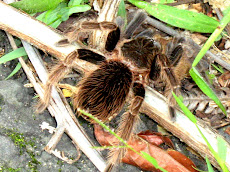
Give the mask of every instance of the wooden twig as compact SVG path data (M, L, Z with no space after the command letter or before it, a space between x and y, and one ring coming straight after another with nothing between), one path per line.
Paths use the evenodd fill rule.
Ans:
M118 7L120 3L121 0L112 0L114 1L109 0L105 0L104 3L103 7L100 12L99 16L97 20L99 22L105 21L112 22L114 21L117 13ZM107 36L109 32L110 31L107 31L95 30L91 38L92 46L96 48L101 51L104 49L106 41Z
M192 4L197 3L198 3L198 0L181 0L176 2L170 3L166 3L166 5L173 6L175 6L185 4L194 3Z
M168 105L167 105L164 97L155 91L148 87L147 86L146 91L145 103L142 107L142 111L158 122L161 125L167 129L198 152L204 157L207 156L214 165L218 168L218 165L214 159L207 146L192 122L185 117L181 112L177 112L175 121L171 121L171 120L168 114ZM61 36L54 30L50 28L39 22L35 27L42 27L43 32L37 32L33 25L36 20L27 15L4 4L0 1L0 28L9 32L27 41L32 43L39 48L41 47L45 52L47 47L47 50L58 58L62 59L66 55L74 51L74 47L77 48L79 47L72 45L66 50L62 48L58 48L54 46L55 42L49 39L49 34L52 34L57 37L52 39L59 40ZM218 150L217 145L217 137L222 137L200 121L199 126L206 137L216 152ZM230 146L227 142L227 150L226 165L230 170ZM18 22L20 17L20 20L24 20L24 17L27 22L26 24L30 26L30 30L28 33L28 28L24 30L25 26L21 27L23 21ZM79 65L79 70L91 70L83 63L77 64L77 68ZM82 61L78 60L77 59L77 63ZM8 17L6 21L4 17ZM7 16L12 16L12 19ZM60 57L57 55L61 55ZM34 33L31 32L34 31ZM33 35L33 37L30 36Z

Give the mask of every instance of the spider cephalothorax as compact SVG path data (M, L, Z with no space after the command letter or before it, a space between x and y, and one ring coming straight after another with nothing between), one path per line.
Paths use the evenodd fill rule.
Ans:
M45 86L45 97L39 107L42 111L48 104L52 85L56 84L64 75L68 73L73 66L74 59L79 58L93 63L98 65L97 69L86 74L86 75L77 85L72 97L74 109L76 110L79 108L87 111L104 122L108 121L120 112L128 97L132 98L129 104L129 110L122 115L117 131L118 135L126 141L130 139L134 128L139 118L138 115L141 106L145 96L145 85L149 83L150 80L155 81L161 76L166 80L167 84L171 86L173 89L176 88L179 82L173 71L171 64L177 65L182 55L182 46L175 46L168 56L161 53L161 48L159 44L151 38L139 33L139 36L128 39L134 34L128 32L134 32L137 27L141 25L146 18L146 14L140 11L134 19L134 20L138 19L136 22L132 21L135 26L129 25L123 35L125 37L120 39L120 29L114 23L108 22L103 22L99 23L93 22L83 22L75 33L79 32L79 28L88 30L97 29L101 29L112 30L108 34L104 52L107 52L112 56L108 57L104 56L84 47L70 54L63 62L61 62L53 69ZM122 148L117 151L112 151L109 165L106 171L110 171L114 164L119 163L126 150ZM58 43L62 44L74 40L73 38L65 38ZM113 56L117 58L112 59Z
M138 37L136 38L131 40L127 42L125 42L121 48L122 53L124 57L128 60L132 61L137 67L142 68L150 69L151 67L152 62L155 57L154 55L159 53L160 49L160 48L156 42L153 39L145 37Z

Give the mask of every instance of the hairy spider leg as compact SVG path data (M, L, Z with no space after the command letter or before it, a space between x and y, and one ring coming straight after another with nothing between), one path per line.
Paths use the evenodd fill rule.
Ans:
M79 39L79 33L82 32L87 32L95 30L95 29L100 30L111 30L110 34L116 34L120 36L120 31L116 24L112 22L103 21L103 22L85 21L83 21L79 26L66 33L65 32L66 38L62 39L56 43L56 46L60 47L65 46L74 42L78 42L82 47L86 47L85 46ZM117 43L119 39L118 40L114 42Z
M169 112L172 118L173 116L174 118L175 114L174 109L176 105L176 102L173 96L172 97L172 93L173 91L176 95L180 95L180 89L179 91L180 86L180 82L179 78L175 75L174 68L174 66L176 66L182 57L182 52L183 50L181 46L179 45L172 50L171 54L167 55L161 54L156 55L151 67L151 70L149 75L150 77L150 79L155 80L159 78L157 77L161 77L166 83L166 87L167 87L169 91L167 93L169 108Z
M142 104L144 100L145 94L145 89L143 85L141 83L135 82L132 89L134 94L134 98L132 100L128 111L123 114L120 120L119 126L116 131L117 131L118 136L119 136L125 141L127 141L132 137L133 131L138 122L139 118L139 111ZM117 149L115 148L110 151L108 164L106 169L105 172L109 172L113 170L114 167L116 167L116 165L120 163L126 152L127 148L123 147L122 149L122 146L126 146L121 142L118 143L120 144L116 145L120 147Z
M74 51L68 55L65 59L64 61L59 61L58 64L55 65L50 72L47 80L45 85L44 86L44 94L43 98L41 98L36 108L36 112L39 113L40 113L46 109L46 108L49 104L50 99L52 90L52 87L56 85L62 78L70 72L73 66L75 59L78 58L78 54L77 51Z

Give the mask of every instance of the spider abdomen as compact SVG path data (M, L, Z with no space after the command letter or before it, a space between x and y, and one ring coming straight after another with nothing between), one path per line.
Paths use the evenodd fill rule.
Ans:
M129 93L133 78L132 73L126 65L119 61L113 60L107 61L102 63L99 68L91 73L84 79L78 84L78 91L73 97L73 104L75 109L79 108L87 111L101 120L104 121L108 120L108 118L121 110Z

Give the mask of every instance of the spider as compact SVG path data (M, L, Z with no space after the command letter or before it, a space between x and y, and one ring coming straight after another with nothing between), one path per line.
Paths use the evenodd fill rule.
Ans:
M181 45L174 46L168 49L168 55L162 54L162 50L160 44L149 37L150 32L146 31L143 32L134 37L132 36L136 29L144 22L146 15L144 12L138 12L128 26L124 33L120 33L119 27L114 22L99 22L85 21L73 32L76 36L81 29L88 31L95 29L110 30L105 45L105 52L108 52L108 58L102 55L88 49L82 44L83 48L75 51L66 57L63 61L58 63L52 70L45 86L45 95L38 107L38 111L43 111L48 105L50 97L52 86L57 84L59 80L63 78L70 71L73 66L73 61L78 58L94 63L98 65L97 69L91 72L87 73L85 77L78 83L72 97L73 106L76 111L79 108L87 111L98 118L103 122L110 121L115 115L119 113L127 100L131 97L129 108L129 110L122 115L119 125L117 129L117 134L124 140L129 140L138 121L139 117L139 111L145 96L145 85L157 80L162 77L175 92L180 84L179 78L174 74L173 66L175 66L179 63L183 53ZM125 148L119 148L119 151L112 150L110 154L109 164L106 171L111 171L114 165L120 162L125 153ZM78 40L77 36L68 38L66 38L57 43L61 46ZM172 102L169 106L172 112L173 110L173 106ZM77 112L75 112L79 115L84 115ZM88 120L93 123L93 121L84 117ZM120 39L120 34L124 37ZM169 102L173 99L170 97Z

